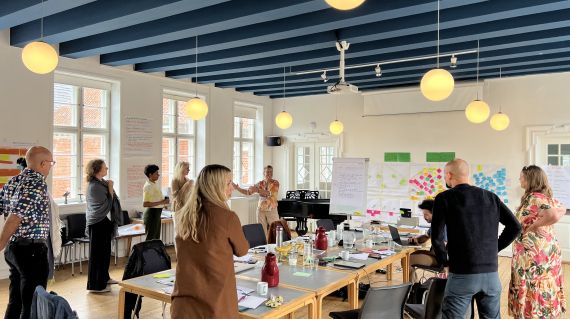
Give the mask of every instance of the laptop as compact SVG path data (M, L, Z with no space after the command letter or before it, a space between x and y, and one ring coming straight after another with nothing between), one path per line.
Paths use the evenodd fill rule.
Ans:
M366 264L348 261L340 260L335 260L334 265L334 266L338 266L343 267L357 269L363 268L365 265Z
M421 247L421 246L414 243L410 243L407 241L402 242L397 228L393 226L389 225L388 228L389 226L390 231L393 241L401 246L412 247Z
M241 272L252 269L256 266L254 264L238 263L234 263L234 270L236 274L240 272Z

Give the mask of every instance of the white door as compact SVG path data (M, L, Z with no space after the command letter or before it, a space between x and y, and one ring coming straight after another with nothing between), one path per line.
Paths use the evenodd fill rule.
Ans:
M292 170L294 173L294 184L295 190L318 190L320 198L328 199L330 197L332 178L332 168L333 164L332 159L337 156L337 150L334 142L300 142L294 144L294 158Z

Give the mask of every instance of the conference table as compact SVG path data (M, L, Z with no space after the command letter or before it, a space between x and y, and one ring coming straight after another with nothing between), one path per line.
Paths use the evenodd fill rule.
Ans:
M378 259L370 258L366 260L355 260L355 262L366 264L363 268L357 269L338 268L332 262L324 266L319 266L317 270L311 270L309 266L303 265L300 261L296 266L291 266L286 259L279 265L280 280L278 287L270 288L268 294L287 296L282 306L275 308L270 308L263 305L240 313L240 318L275 318L286 316L290 319L294 318L294 311L308 305L309 318L321 318L323 298L327 296L341 288L347 286L348 290L349 309L358 309L358 286L360 281L378 269L386 267L388 279L391 280L393 276L393 263L400 260L403 268L403 282L409 282L409 275L408 271L410 254L424 247L404 247L394 248L395 254ZM170 303L170 295L161 290L167 286L156 283L157 279L153 278L154 274L120 282L121 289L119 303L119 318L123 319L125 293L129 292L168 303ZM236 285L254 289L261 276L261 267L256 267L236 274ZM312 255L316 257L338 256L341 251L345 250L341 245L328 248L322 255ZM358 239L355 244L353 249L364 249L363 239ZM251 256L259 260L265 258L266 254L252 253ZM387 249L386 245L376 244L372 249ZM169 270L164 273L174 274L176 270Z

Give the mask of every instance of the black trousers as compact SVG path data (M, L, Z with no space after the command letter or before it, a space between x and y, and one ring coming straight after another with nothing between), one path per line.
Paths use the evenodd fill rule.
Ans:
M31 307L34 291L39 284L45 289L47 285L49 269L48 258L48 247L44 244L17 244L10 242L6 247L4 255L9 268L10 275L9 300L5 315L5 319L29 319Z
M112 222L106 217L103 220L89 227L89 240L90 240L88 268L88 277L87 290L101 290L105 289L110 278L109 273L109 268L111 256L111 243L114 226Z

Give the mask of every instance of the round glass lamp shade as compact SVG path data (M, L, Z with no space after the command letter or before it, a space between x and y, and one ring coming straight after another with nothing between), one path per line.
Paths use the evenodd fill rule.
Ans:
M190 99L187 103L185 108L187 116L197 121L202 119L207 115L208 111L208 107L205 101L197 97Z
M471 102L466 109L465 113L468 120L474 123L480 123L486 120L490 114L490 110L488 105L484 102L479 100L474 100L476 101Z
M361 5L365 0L326 0L327 3L334 8L338 9L339 10L350 10L355 8Z
M509 117L505 114L504 114L500 112L496 114L491 118L490 123L493 129L499 131L503 130L507 128L510 122Z
M340 121L336 120L331 123L330 128L331 133L337 135L343 132L343 125Z
M422 94L428 99L432 101L439 101L443 100L449 96L452 92L454 88L454 80L451 74L447 71L443 69L433 69L425 74L422 79L420 85Z
M35 73L40 74L45 74L53 71L56 67L58 63L58 55L54 48L48 44L44 42L32 42L25 46L22 53L22 59L25 66L30 70Z
M282 111L282 112L278 114L275 121L277 126L282 129L286 129L290 127L292 124L292 118L290 114L284 111Z

